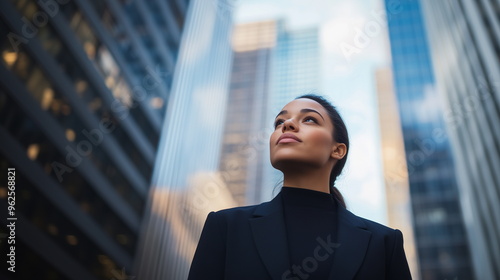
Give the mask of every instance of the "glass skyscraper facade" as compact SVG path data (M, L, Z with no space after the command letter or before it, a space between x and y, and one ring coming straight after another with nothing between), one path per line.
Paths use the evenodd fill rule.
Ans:
M112 279L131 273L133 265L154 162L164 116L169 105L171 82L177 59L189 1L38 1L0 1L0 139L0 164L1 168L0 199L2 225L7 222L7 168L15 168L16 180L16 273L2 269L0 279ZM1 254L5 256L9 245L2 239L0 243Z
M263 173L268 164L258 164L269 160L266 153L268 142L269 123L266 123L266 117L270 87L272 54L277 40L277 26L275 21L263 21L236 25L233 34L232 42L233 48L233 56L231 78L225 122L225 126L220 165L220 169L228 188L239 205L248 205L262 202L262 189L269 188L263 181Z
M320 58L319 31L317 27L294 29L287 27L285 21L278 21L277 26L278 30L277 35L277 42L273 59L273 72L271 82L271 101L270 116L272 116L271 122L280 109L292 99L299 95L314 92L320 93L321 89L321 69Z
M172 82L171 95L164 123L148 199L148 205L139 242L139 251L136 264L137 278L150 280L175 279L186 279L205 219L210 211L237 206L223 179L219 166L230 80L232 55L231 47L232 11L231 3L224 0L219 1L191 0L184 29L175 72Z
M414 234L416 242L420 276L423 279L473 279L474 275L468 242L463 219L452 154L443 119L439 96L436 90L432 67L423 19L421 12L420 2L407 0L399 1L385 0L391 48L395 90L398 102L404 141L413 217Z
M443 96L445 119L454 152L463 209L477 279L500 279L500 122L500 2L496 1L421 1L428 29L431 54L439 93Z

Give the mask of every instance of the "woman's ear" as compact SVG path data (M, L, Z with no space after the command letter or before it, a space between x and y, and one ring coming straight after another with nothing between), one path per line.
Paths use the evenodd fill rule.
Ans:
M343 158L346 155L347 151L347 146L343 143L337 143L332 146L332 148L331 157L337 160L339 160Z

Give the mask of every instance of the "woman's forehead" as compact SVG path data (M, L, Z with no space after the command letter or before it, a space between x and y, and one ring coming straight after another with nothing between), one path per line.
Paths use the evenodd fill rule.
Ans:
M283 110L290 111L299 111L302 109L307 108L314 109L322 113L326 111L321 104L311 99L305 98L300 98L292 101L285 105L282 109L283 112Z

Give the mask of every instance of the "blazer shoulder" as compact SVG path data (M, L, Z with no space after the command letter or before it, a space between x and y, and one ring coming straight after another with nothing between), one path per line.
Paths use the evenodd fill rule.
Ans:
M363 221L367 227L367 230L371 232L374 240L379 240L384 243L386 248L393 256L395 253L395 251L403 251L403 236L401 231L397 229L394 229L376 222L360 217Z
M240 218L251 217L257 208L261 206L270 203L268 202L264 202L264 203L246 206L242 206L224 209L216 211L213 212L213 215L221 217L230 218L235 217Z
M406 280L411 278L403 246L403 237L401 231L389 227L368 219L360 217L348 211L342 211L345 220L349 221L350 224L363 229L371 233L370 244L371 260L385 260L385 277L380 277L380 279ZM363 279L368 279L368 277L364 277Z
M221 216L243 215L250 213L252 213L256 206L257 205L252 205L250 206L243 206L230 208L218 210L219 211L215 211L215 214Z
M359 217L362 219L367 226L367 228L373 231L374 231L387 234L393 234L396 229L391 228L387 226L371 220L364 218Z
M366 229L373 233L378 234L385 236L397 236L401 234L399 230L391 228L387 226L371 220L361 217L358 216L348 211L350 213L354 216L354 218L364 225Z

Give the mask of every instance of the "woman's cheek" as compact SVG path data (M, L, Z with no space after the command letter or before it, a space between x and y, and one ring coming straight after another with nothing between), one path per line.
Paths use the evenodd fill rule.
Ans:
M318 130L310 132L309 137L308 137L313 145L328 146L332 144L332 135L329 133L324 132L326 131L321 130Z

